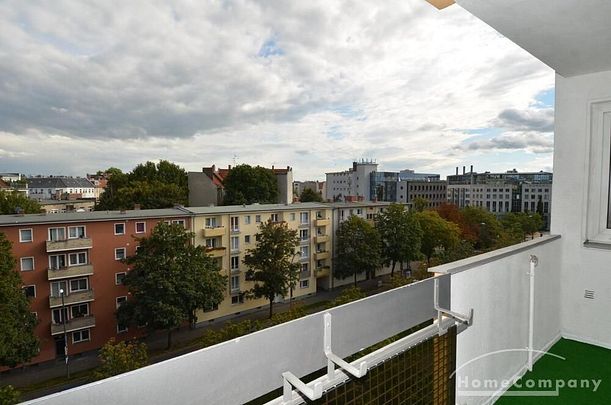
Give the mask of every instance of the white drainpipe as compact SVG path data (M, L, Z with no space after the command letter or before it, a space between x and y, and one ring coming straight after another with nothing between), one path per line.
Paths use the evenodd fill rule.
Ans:
M536 255L531 255L530 258L529 283L529 317L528 340L528 370L532 372L533 364L534 329L534 325L535 281L535 268L538 264L538 259Z

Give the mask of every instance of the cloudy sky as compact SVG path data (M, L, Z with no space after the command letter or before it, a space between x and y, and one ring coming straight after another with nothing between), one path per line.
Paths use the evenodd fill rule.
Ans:
M204 166L243 163L294 167L295 179L323 179L325 171L345 170L353 159L374 158L381 164L380 170L413 169L452 175L455 166L475 164L475 170L552 170L554 75L546 66L456 5L440 12L423 0L347 1L323 0L293 1L255 0L217 1L38 1L8 0L0 3L0 171L79 175L113 166L127 170L146 160L169 159L192 171Z

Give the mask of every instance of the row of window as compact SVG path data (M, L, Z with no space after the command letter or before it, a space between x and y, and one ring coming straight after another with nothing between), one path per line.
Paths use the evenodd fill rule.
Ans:
M68 267L88 264L88 252L74 252L76 253L49 255L49 268L53 270L63 269ZM22 257L20 260L20 271L31 271L35 270L35 257ZM114 256L116 261L124 260L126 257L126 247L114 248Z

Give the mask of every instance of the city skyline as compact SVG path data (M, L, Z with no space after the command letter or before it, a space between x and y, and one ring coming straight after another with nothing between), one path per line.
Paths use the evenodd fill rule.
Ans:
M213 3L194 9L185 4L163 5L107 5L67 4L56 9L10 1L0 6L0 40L5 55L0 65L4 98L0 103L0 171L79 175L113 166L128 170L147 160L167 159L193 172L212 164L219 166L242 163L294 167L295 180L324 179L324 172L348 169L354 159L373 158L381 163L380 170L393 171L406 169L450 175L456 166L475 166L475 171L527 171L552 170L554 77L552 70L459 7L450 8L441 15L424 2L412 0L347 6L333 2L300 4L244 2Z

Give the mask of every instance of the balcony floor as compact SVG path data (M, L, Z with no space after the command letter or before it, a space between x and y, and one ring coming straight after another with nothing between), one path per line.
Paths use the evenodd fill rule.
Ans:
M522 388L515 385L498 400L496 404L506 405L513 404L601 404L610 403L611 397L611 350L571 340L561 339L547 352L566 358L566 360L544 354L535 364L532 372L526 373L518 383ZM519 391L554 391L554 389L536 387L528 389L524 388L528 380L540 381L547 380L563 380L567 386L572 381L576 381L577 387L571 387L559 388L559 396L514 396L510 395ZM591 380L602 380L595 393L593 392L594 386ZM589 380L589 388L582 386L582 380Z

